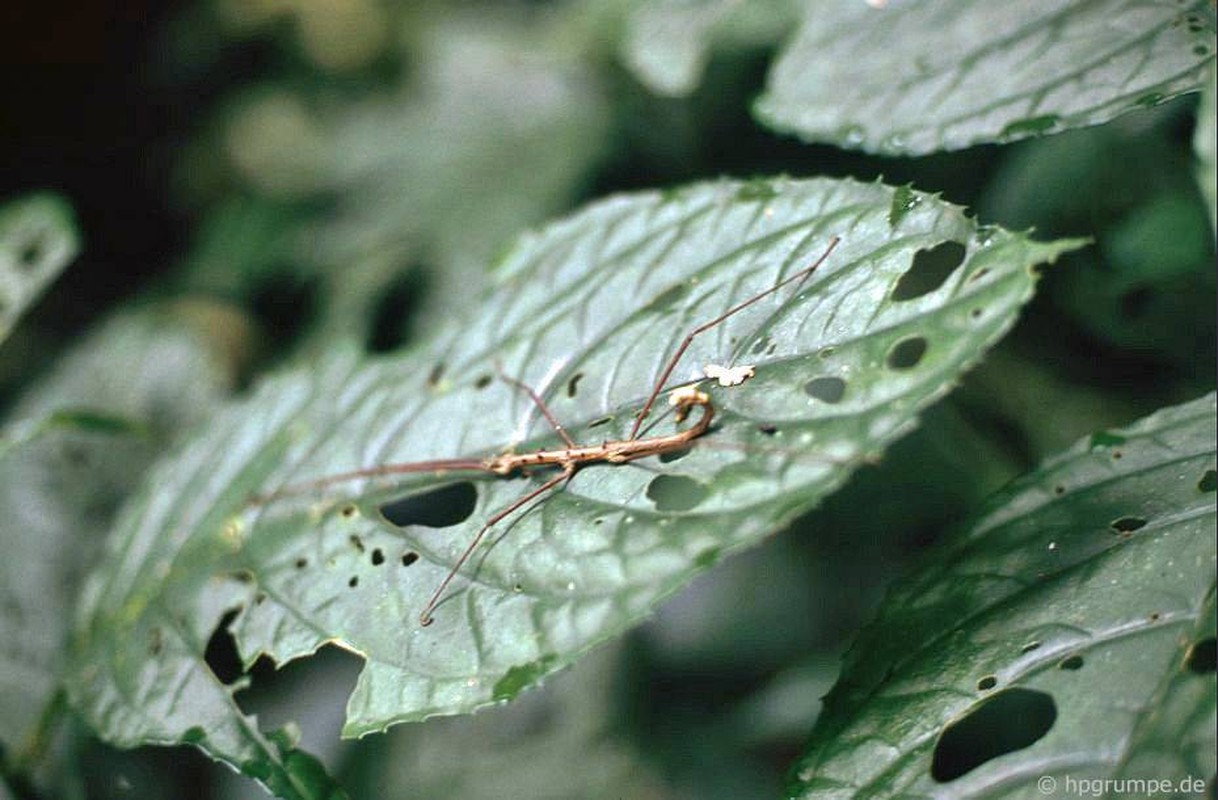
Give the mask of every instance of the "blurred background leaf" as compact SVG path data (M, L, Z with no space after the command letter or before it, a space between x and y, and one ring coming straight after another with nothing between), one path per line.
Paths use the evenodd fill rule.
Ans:
M1167 3L1145 0L1065 3L1047 0L1004 6L1005 14L983 0L926 0L918 3L833 1L806 4L803 24L776 64L756 109L765 122L808 139L881 154L918 155L996 141L1010 141L1102 123L1139 108L1153 106L1204 86L1206 67L1215 59L1213 6L1207 2Z

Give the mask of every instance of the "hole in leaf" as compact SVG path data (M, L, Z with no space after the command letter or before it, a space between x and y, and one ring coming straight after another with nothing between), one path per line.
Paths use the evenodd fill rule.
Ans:
M408 551L401 556L401 563L403 567L408 567L419 561L419 553L412 551Z
M1216 672L1216 661L1218 661L1218 641L1213 637L1209 637L1193 644L1190 648L1185 659L1187 669L1196 674L1207 674Z
M900 276L892 293L892 300L899 302L915 299L929 294L939 289L963 262L967 251L963 244L953 241L946 241L930 249L920 250L915 254L910 267Z
M1036 650L1041 646L1041 642L1037 641L1033 641L1024 645L1021 649L1021 653L1025 654L1032 652Z
M687 511L701 503L709 494L709 489L701 483L687 476L673 475L658 475L650 482L646 491L647 496L659 511Z
M761 423L756 427L759 432L768 436L773 436L777 434L779 429L776 425L765 423Z
M1056 485L1053 490L1055 495L1063 495L1066 491L1065 487L1061 485Z
M297 558L294 565L297 570L304 570L308 565L308 560L302 556L301 558Z
M983 314L983 308L978 307L971 310L970 313L970 317L975 320L981 318Z
M1198 489L1202 492L1215 492L1218 488L1218 472L1212 469L1206 471L1198 483Z
M991 674L980 679L977 683L977 689L980 691L988 691L997 686L997 678Z
M576 396L580 380L584 377L584 373L580 372L577 372L568 380L566 388L567 396L572 398Z
M916 336L902 340L894 345L889 352L886 360L889 367L893 369L903 370L912 368L920 362L927 351L928 343L924 337Z
M377 300L372 310L372 320L365 349L373 353L385 353L399 348L408 338L410 320L415 316L427 289L426 270L412 268L392 282Z
M213 673L220 682L227 685L232 683L243 674L242 663L234 638L228 628L238 614L238 610L230 610L224 614L209 638L205 649L204 660Z
M393 525L400 527L418 525L434 528L448 527L464 521L472 514L476 504L477 492L472 481L463 481L435 489L407 496L382 505L379 510L382 516Z
M1119 533L1130 533L1143 527L1147 524L1147 520L1138 517L1126 516L1113 521L1110 526L1115 531Z
M1068 671L1076 671L1082 668L1084 664L1084 660L1082 656L1077 654L1069 656L1059 663L1059 667L1061 670Z
M384 563L384 556L383 551L379 548L375 548L370 555L370 561L373 566L378 566Z
M843 399L846 388L846 382L841 378L830 376L821 376L807 382L804 387L805 393L813 398L829 404L836 404Z
M345 504L340 510L340 515L345 518L349 519L355 517L358 513L358 508L353 504Z
M298 339L313 321L317 308L318 285L316 279L302 279L298 271L289 266L280 273L271 276L255 288L251 303L254 314L265 328L269 339L288 347Z
M360 536L353 534L349 536L349 541L356 550L362 554L365 550L365 546Z
M932 779L942 783L955 780L994 758L1031 746L1048 732L1056 720L1057 710L1052 697L1046 693L1022 688L1009 688L981 700L971 708L965 716L947 726L936 743L931 766Z
M493 381L493 376L485 373L475 378L474 385L475 389L481 390L491 385Z
M359 581L358 575L352 575L349 579L347 583L348 587L353 589L358 587Z

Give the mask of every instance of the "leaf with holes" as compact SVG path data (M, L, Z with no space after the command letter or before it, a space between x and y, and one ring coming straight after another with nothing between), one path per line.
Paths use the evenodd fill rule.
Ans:
M881 154L921 154L998 141L1008 141L1102 123L1131 110L1156 105L1181 94L1200 90L1216 50L1213 12L1208 2L1145 0L1064 3L1052 0L1004 4L973 0L933 0L886 4L839 0L810 7L800 31L775 65L756 111L774 128L795 133L810 141L828 142Z
M755 543L810 507L916 423L918 411L940 396L1010 327L1034 288L1034 267L1079 244L1042 244L995 228L979 228L960 208L912 190L837 180L705 183L677 191L615 197L521 239L499 267L489 293L425 347L398 357L366 360L346 349L266 384L247 402L218 415L200 438L160 468L117 526L110 553L87 588L76 630L74 701L105 737L125 743L190 740L237 766L258 755L257 730L201 661L206 641L226 610L239 610L230 628L246 665L264 654L281 664L333 642L367 661L348 706L346 734L361 735L397 722L468 711L507 698L643 619L655 605L727 552ZM714 428L688 451L630 463L587 465L564 486L497 526L442 598L431 627L419 627L419 613L485 519L555 475L543 469L510 476L436 469L313 484L326 476L387 464L559 447L560 442L524 394L494 377L496 368L533 386L577 443L625 439L634 416L685 332L813 262L836 236L842 239L823 266L798 287L766 297L695 340L671 382L688 381L706 363L755 365L755 376L739 387L709 387L716 409ZM643 435L671 433L672 418L653 413Z
M1209 778L1215 770L1214 598L1215 586L1215 395L1161 411L1124 430L1096 433L1003 491L919 572L892 590L879 616L855 645L793 778L792 797L1001 797L1070 792L1068 779L1132 778L1169 781Z
M79 249L79 240L70 208L63 200L51 194L37 194L6 204L0 211L0 342L5 339L22 314L75 256Z

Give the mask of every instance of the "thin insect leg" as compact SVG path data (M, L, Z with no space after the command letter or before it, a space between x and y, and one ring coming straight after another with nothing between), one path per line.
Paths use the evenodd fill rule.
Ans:
M565 466L562 472L511 503L487 519L431 596L419 616L419 624L425 627L433 622L432 613L450 583L462 567L475 551L489 529L502 520L523 506L571 478L577 466L573 463Z
M377 466L333 474L319 479L286 485L270 492L253 496L247 501L249 505L262 505L286 498L328 488L333 485L360 479L371 478L411 473L465 471L494 472L488 468L483 460L455 458L385 464Z
M812 265L790 276L771 287L753 296L730 308L719 316L692 329L684 338L662 371L645 403L636 415L628 439L632 440L636 438L641 425L676 366L696 336L716 326L740 311L796 281L803 282L826 260L840 241L840 237L835 236L831 239L827 248Z
M500 379L522 392L526 393L548 422L553 429L569 448L574 448L578 446L570 437L563 426L552 413L542 399L531 386L500 371L497 363L496 370Z

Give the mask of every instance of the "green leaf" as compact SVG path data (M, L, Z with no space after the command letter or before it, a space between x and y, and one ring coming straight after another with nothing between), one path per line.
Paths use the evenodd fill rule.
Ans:
M794 775L792 797L1027 797L1054 781L1068 793L1067 780L1130 777L1176 781L1189 777L1208 779L1214 772L1215 690L1213 676L1215 563L1215 396L1158 412L1125 429L1087 438L997 495L928 565L892 590L877 619L856 642ZM988 730L981 723L1006 709Z
M108 319L66 354L16 402L0 438L0 550L6 555L0 572L0 632L13 644L0 661L0 732L9 768L56 795L60 770L45 757L52 732L69 622L81 576L97 559L106 528L157 453L228 395L231 376L219 368L216 358L170 314L146 311Z
M6 338L24 311L40 297L43 291L76 255L79 249L79 240L71 210L65 201L53 194L36 194L9 203L0 209L0 342Z
M977 227L960 208L918 193L894 226L891 187L834 180L774 180L766 193L733 181L613 198L521 239L499 268L492 289L423 348L395 358L365 361L348 349L263 385L249 401L216 416L202 437L160 467L117 526L111 550L91 580L76 628L72 700L103 736L123 743L181 741L189 730L209 753L239 764L260 748L257 732L201 661L206 640L226 609L240 609L230 628L246 665L264 654L281 664L333 642L367 661L348 705L346 735L363 735L402 721L470 711L516 692L642 620L654 606L723 553L755 543L810 507L914 424L919 410L941 395L1008 329L1033 290L1035 266L1078 244L1038 244L998 229ZM714 431L683 457L586 466L565 486L497 527L443 597L431 627L419 628L418 614L485 519L553 474L509 477L430 471L300 488L321 477L376 465L560 446L526 397L493 378L496 367L534 386L577 442L624 439L634 414L684 333L814 261L835 235L842 243L800 289L767 297L695 341L671 380L687 382L705 362L756 363L756 376L741 387L711 389L717 409ZM958 265L914 294L906 276L926 269L919 252L943 247L955 253ZM697 502L662 512L650 489L661 479L695 485ZM645 436L669 434L673 420L654 414ZM397 501L424 494L412 509Z
M807 139L884 154L921 154L998 141L1008 141L1102 123L1131 110L1156 105L1182 93L1200 90L1216 49L1213 14L1206 2L1168 3L1145 0L1061 3L1056 0L1003 4L972 0L922 0L910 3L864 3L857 0L810 4L802 28L775 65L756 112L767 124Z
M755 45L773 42L786 34L795 15L794 3L789 0L742 3L737 0L651 0L636 5L627 17L625 33L620 46L621 59L640 81L658 95L685 96L696 90L717 39L730 39L732 43Z

